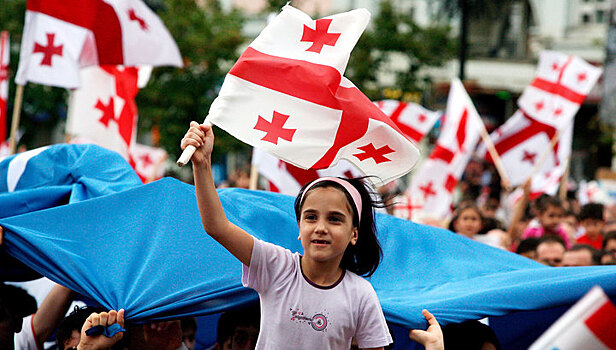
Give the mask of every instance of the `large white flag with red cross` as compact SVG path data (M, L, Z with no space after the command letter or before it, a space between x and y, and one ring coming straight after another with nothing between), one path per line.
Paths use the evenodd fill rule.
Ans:
M541 54L536 77L524 91L518 102L519 110L500 127L490 135L496 150L501 158L511 185L520 185L532 174L538 162L542 161L542 155L550 146L551 141L559 131L560 133L558 141L532 180L532 192L555 193L560 178L564 172L571 152L571 143L573 128L573 119L581 104L600 76L601 70L576 57L549 51ZM491 157L483 145L477 153L490 161ZM545 179L549 179L550 186L546 187ZM556 188L552 185L556 180Z
M0 34L0 156L2 156L2 149L5 145L7 137L7 113L9 85L8 81L9 71L10 52L9 39L9 33L3 30Z
M441 115L441 113L429 110L418 104L410 102L406 102L394 100L381 100L374 102L407 136L417 143L419 143L425 135L429 132Z
M616 308L605 293L599 286L595 286L582 298L566 312L531 345L530 350L552 349L563 350L585 349L592 350L601 350L616 349L616 333L613 328L616 323Z
M482 121L464 87L458 79L453 79L450 88L445 116L437 142L432 152L413 176L407 193L410 197L409 201L414 207L412 214L414 220L445 220L451 213L453 197L453 193L464 170L474 151L480 136L480 131L482 127Z
M21 46L19 66L15 80L17 84L23 85L29 81L40 84L71 88L80 86L80 68L92 65L123 65L127 66L146 65L158 66L163 65L182 66L182 60L176 44L160 19L140 0L28 0Z
M207 119L244 142L267 151L298 167L306 169L321 169L330 167L341 159L349 160L364 174L379 177L375 182L392 180L410 171L420 155L418 150L394 123L343 75L350 53L369 21L369 11L361 9L314 20L304 13L287 5L248 47L227 75L219 94L210 109Z
M269 187L268 190L293 196L297 195L302 186L320 177L329 176L352 178L361 176L361 174L353 165L348 162L343 160L339 162L334 166L326 169L314 170L316 169L302 169L292 165L264 151L257 148L253 148L252 159L251 164L257 167L260 174L267 179Z

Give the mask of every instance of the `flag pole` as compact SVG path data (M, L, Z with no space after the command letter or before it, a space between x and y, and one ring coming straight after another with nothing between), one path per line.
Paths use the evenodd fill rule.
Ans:
M488 151L497 170L501 178L501 182L502 182L506 190L510 190L510 182L500 156L499 155L483 123L479 117L478 123L480 126L480 134L483 141L486 146Z
M571 156L570 154L567 160L567 163L563 176L562 176L559 190L559 194L560 200L564 202L566 199L567 193L567 189L570 171L569 167L570 167Z
M15 154L16 149L17 137L17 132L19 124L20 115L23 98L24 85L17 85L16 89L16 93L14 103L12 119L10 136L9 143L9 150L10 154Z
M185 166L190 160L196 149L193 145L188 145L183 151L180 157L178 158L177 163L178 166L181 167ZM208 121L206 116L206 119L204 120L204 124L208 124L212 127L212 123Z
M251 190L255 190L257 189L258 181L259 172L258 174L258 168L256 165L252 164L251 166L250 175L249 189Z
M547 159L549 155L553 150L560 137L561 132L558 129L552 138L549 146L544 152L541 156L539 160L531 172L527 179L530 179L534 177L539 171Z

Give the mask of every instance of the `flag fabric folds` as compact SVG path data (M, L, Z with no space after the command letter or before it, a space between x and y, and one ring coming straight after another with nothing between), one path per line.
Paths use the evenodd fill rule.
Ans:
M410 196L409 200L415 207L412 214L414 220L445 220L451 213L451 208L453 201L453 193L462 174L475 149L480 136L482 121L464 87L458 79L454 79L451 84L447 105L446 116L441 128L440 135L432 152L413 176L410 186L406 193Z
M7 111L9 91L9 85L8 81L10 53L9 36L8 32L2 31L0 34L0 158L3 154L2 149L6 139L7 139Z
M161 21L142 0L27 0L25 22L22 40L19 65L15 80L17 84L22 85L29 81L41 84L69 88L77 88L80 84L79 68L92 65L123 65L127 66L148 65L169 65L181 67L182 61L177 45Z
M530 350L552 349L567 350L585 349L590 350L607 350L616 348L616 333L613 328L616 323L616 308L604 292L599 286L595 286L591 290L563 315L531 346Z
M418 150L393 122L343 75L351 51L369 21L369 11L361 9L314 20L304 13L287 5L248 47L227 75L219 94L211 106L207 119L242 141L274 154L279 158L303 169L324 169L343 159L350 161L364 174L376 176L385 183L408 172L418 159Z
M374 102L387 116L391 118L404 134L417 143L421 141L425 135L429 132L441 115L440 112L431 111L416 103L393 100L381 100Z
M194 187L168 177L152 183L105 196L46 210L0 219L0 223L5 229L5 248L9 253L51 279L92 298L107 308L126 308L128 319L135 321L166 319L217 312L256 299L256 293L241 286L241 264L229 253L203 231L196 203ZM387 215L377 214L376 223L384 254L382 263L371 279L388 320L407 328L426 327L420 311L425 308L433 312L442 324L505 314L520 310L532 310L573 303L595 284L600 285L610 295L616 295L615 267L550 268L520 256L475 242L445 230L421 225ZM228 218L253 236L301 252L293 206L294 197L269 192L222 188L218 193Z

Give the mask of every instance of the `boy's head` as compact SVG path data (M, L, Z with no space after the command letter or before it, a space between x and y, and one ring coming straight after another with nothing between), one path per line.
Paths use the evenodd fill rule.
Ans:
M600 265L600 256L599 252L593 247L589 245L585 244L577 244L572 247L564 254L563 261L563 266L585 266Z
M564 214L564 209L560 200L556 197L544 194L537 198L535 205L536 214L539 221L547 233L554 233L556 232Z
M599 203L588 203L581 208L579 216L579 220L582 227L584 227L586 233L588 237L593 239L599 236L605 224L604 217L604 206Z
M74 310L60 322L56 335L56 343L59 350L62 350L78 346L81 336L81 330L87 318L93 313L100 313L104 309L90 306L81 307L75 306Z
M566 249L566 245L564 241L560 236L552 235L545 235L540 238L538 242L537 250L537 261L549 266L562 266L562 263Z

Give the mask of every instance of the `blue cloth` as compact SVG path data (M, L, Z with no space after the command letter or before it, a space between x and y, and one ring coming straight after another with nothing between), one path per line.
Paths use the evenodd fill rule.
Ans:
M103 335L106 337L111 338L117 334L121 332L127 331L118 324L116 323L109 326L104 326L100 325L92 327L85 331L85 335L90 336Z
M81 201L117 192L143 184L128 163L117 153L95 145L79 145L59 144L53 146L45 147L18 154L0 160L0 218L12 216ZM40 276L13 259L0 252L0 281L22 281L40 278Z
M202 230L193 186L167 178L150 184L86 201L0 220L0 224L7 229L5 237L7 251L37 271L62 284L92 298L108 309L125 308L127 319L135 321L158 320L214 313L255 300L255 293L241 286L241 264ZM472 241L450 232L379 214L377 224L384 253L383 262L371 279L388 320L406 328L426 328L426 323L420 313L423 308L430 310L442 324L499 315L522 310L536 310L572 304L594 285L601 285L608 295L616 296L616 266L565 268L545 267L525 258ZM256 237L297 251L301 250L292 204L294 198L274 193L225 188L218 193L229 219Z

